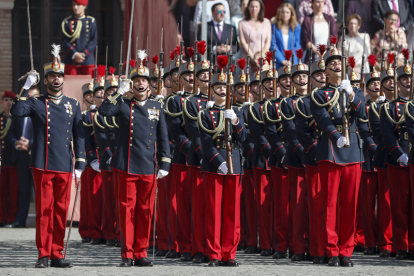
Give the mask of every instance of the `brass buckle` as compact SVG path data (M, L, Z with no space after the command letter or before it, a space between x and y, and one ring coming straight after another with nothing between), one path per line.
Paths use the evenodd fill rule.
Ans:
M408 140L408 132L404 132L404 140Z
M338 132L341 134L343 133L343 129L342 131L343 127L342 125L337 125L336 127Z

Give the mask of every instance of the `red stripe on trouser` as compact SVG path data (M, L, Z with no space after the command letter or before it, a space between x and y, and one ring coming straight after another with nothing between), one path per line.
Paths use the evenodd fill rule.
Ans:
M307 191L306 174L304 168L294 168L290 167L288 170L290 186L291 196L292 209L293 213L293 245L295 249L295 254L301 254L305 253L305 247L306 243L305 236L308 237L308 222L309 220L307 208Z
M363 216L361 202L361 195L362 194L358 193L358 198L357 203L355 227L354 242L354 246L365 246L365 240L363 226ZM341 218L339 214L337 219L341 220ZM338 210L342 209L338 206ZM339 220L338 225L340 225L340 221Z
M168 224L170 237L170 241L169 250L175 250L177 253L179 250L177 239L177 227L178 223L177 208L177 203L176 194L177 196L175 181L175 173L174 169L176 165L172 165L174 166L170 166L170 171L169 175L171 175L169 182L166 186L167 195L168 199Z
M291 222L289 217L290 209L290 205L289 201L290 191L289 179L288 170L281 168L276 167L272 167L271 170L273 183L274 205L274 216L275 222L274 222L276 249L274 250L286 252L288 247L288 244L290 239L289 234ZM293 251L292 247L290 251Z
M33 169L33 176L35 188L36 222L36 243L39 253L38 258L48 257L50 259L54 259L63 258L62 252L64 245L64 241L67 217L71 194L72 173L58 173Z
M159 250L168 250L169 233L168 230L168 215L167 196L166 185L170 184L169 183L169 179L171 178L170 174L165 177L161 179L157 180L158 187L157 202L157 218L156 227L157 243ZM150 234L153 236L153 233Z
M191 184L192 211L192 256L200 252L204 254L206 246L205 243L205 215L206 201L205 203L206 195L203 174L200 173L200 168L194 167L189 167L190 180Z
M17 167L7 166L1 166L0 185L0 223L10 223L15 221L18 209L18 196L19 192L18 177Z
M354 247L354 239L357 203L360 179L362 170L359 163L341 166L330 162L323 161L319 163L319 170L323 199L323 205L325 229L324 230L326 246L328 257L337 256L346 257L351 257ZM338 215L337 210L339 201L342 207ZM337 225L337 217L339 214L341 221L340 225ZM341 237L339 241L339 236Z
M224 262L230 259L235 259L237 248L240 238L240 182L240 175L222 175L205 173L206 199L206 230L207 253L210 259L218 259Z
M242 179L243 195L242 200L243 198L245 203L246 225L246 230L247 234L246 235L247 241L246 246L252 246L256 247L257 245L258 222L257 215L257 205L255 201L255 192L253 178L253 172L250 170L244 170L244 174Z
M103 196L104 201L103 224L102 228L104 233L107 240L114 239L116 238L116 202L114 193L114 189L113 176L112 171L101 171L102 178Z
M79 233L82 238L89 237L91 236L89 232L89 200L88 179L88 175L89 171L94 169L88 167L87 166L81 176L80 197L80 212L79 227L78 229Z
M120 221L122 237L122 244L121 251L122 259L129 258L138 260L147 256L146 250L149 246L150 231L154 205L155 195L155 175L133 175L120 171L118 172L119 188L119 203Z
M116 226L115 233L117 240L120 241L121 240L120 227L119 207L118 192L118 170L114 169L112 169L113 178L114 186L115 205L115 222Z
M388 175L387 169L383 168L377 168L378 176L378 215L377 217L379 221L379 247L380 251L387 250L392 251L392 225L391 212L389 192Z
M318 167L310 166L306 166L306 172L308 196L309 209L309 213L310 219L309 218L310 240L310 254L313 256L325 256L325 251L324 230L323 217L323 203L322 198L321 185L319 177L319 172Z
M180 165L174 164L174 171L176 187L177 205L178 224L177 231L177 241L180 249L180 253L192 252L191 247L192 243L191 242L192 227L191 226L191 185L188 172L188 166Z
M365 246L370 247L375 247L378 241L376 217L376 197L378 190L378 180L376 172L371 172L363 171L361 177L360 192L360 196L362 208L363 220L363 226L365 241Z
M102 186L102 182L101 173L93 170L90 170L88 174L89 182L88 180L89 200L89 232L92 238L105 238L102 231L103 215L103 201Z
M411 205L410 176L410 167L400 167L389 165L388 166L389 188L390 196L393 236L393 249L396 251L402 250L407 252L407 249L414 250L414 229Z
M260 247L262 250L271 249L272 247L272 240L273 226L271 220L271 216L272 212L271 208L272 204L272 185L271 172L270 170L266 170L254 168L255 192L256 200L258 211L259 224L260 238Z

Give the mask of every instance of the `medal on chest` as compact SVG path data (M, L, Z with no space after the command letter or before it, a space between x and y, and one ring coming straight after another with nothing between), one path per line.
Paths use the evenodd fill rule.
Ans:
M148 113L148 119L151 120L157 120L158 122L159 118L159 110L155 109L147 109Z
M64 104L66 111L66 113L70 113L68 114L72 115L72 107L69 101L67 104Z

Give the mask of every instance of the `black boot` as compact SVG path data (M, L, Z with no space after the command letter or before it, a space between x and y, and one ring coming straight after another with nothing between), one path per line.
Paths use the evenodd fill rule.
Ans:
M51 260L51 267L68 268L73 267L73 264L71 262L64 260L66 259L60 258L58 259Z
M38 259L38 260L35 265L35 268L47 268L48 266L48 258L46 257L45 257Z
M133 263L132 259L128 258L124 258L126 259L123 259L121 263L120 262L119 267L130 267L134 264Z

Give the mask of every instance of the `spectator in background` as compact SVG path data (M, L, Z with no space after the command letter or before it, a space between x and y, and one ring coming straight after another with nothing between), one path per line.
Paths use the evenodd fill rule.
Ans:
M375 27L374 32L383 29L384 25L384 19L385 15L390 9L396 11L399 15L398 22L395 24L397 28L402 27L404 31L407 31L409 27L413 22L413 16L411 8L409 2L407 2L411 0L372 0L371 7L372 21L372 25Z
M397 26L399 15L395 10L388 10L385 14L383 19L385 23L385 34L383 30L379 30L374 36L371 42L371 48L372 52L377 58L377 62L375 68L380 72L380 66L382 58L382 46L385 50L385 58L387 58L387 54L390 50L394 50L396 46L396 51L399 51L397 63L401 67L404 63L404 58L400 51L404 48L408 47L405 33L402 28Z
M370 71L367 57L371 54L370 43L370 38L369 34L364 34L359 32L361 25L361 17L357 14L353 14L346 19L346 26L348 30L348 34L345 37L345 54L347 57L352 56L355 58L356 64L355 68L355 72L360 73L361 71L362 55L364 54L366 58L364 66L364 73L369 73ZM339 39L338 48L342 50L342 39ZM364 39L365 41L365 53L364 50Z
M241 0L227 0L229 5L230 11L230 16L231 18L238 15L242 15L243 13L243 11L241 9Z
M259 58L262 52L263 56L268 50L269 52L271 41L271 24L268 18L264 18L264 5L262 0L250 0L244 14L244 19L239 22L239 27L240 49L241 49L240 58L245 58L250 54L252 72L256 72L260 69Z
M287 65L288 61L285 60L284 54L284 50L294 50L302 48L300 43L301 39L301 26L297 23L296 19L296 15L295 11L293 7L290 3L283 3L277 11L277 15L271 19L272 27L272 39L270 51L276 50L276 66L278 70L279 67ZM298 64L298 59L295 55L294 64Z
M231 25L235 27L237 35L238 35L238 30L239 22L243 19L243 15L249 1L250 0L240 0L240 8L242 12L243 13L237 14L239 15L232 16L231 21Z
M329 15L324 12L325 8L325 4L326 0L311 0L312 8L314 12L307 16L305 18L302 25L302 31L301 35L302 47L308 49L306 54L305 61L307 63L309 59L309 51L312 44L313 60L320 59L320 54L316 45L323 44L327 44L330 35L335 36L337 35L337 28L334 17ZM311 40L311 28L313 28L312 31L312 43Z
M303 24L305 17L310 15L314 13L313 0L304 0L299 4L297 16L299 24ZM330 17L334 18L334 11L331 0L324 0L323 3L323 11L322 9L323 14L329 15Z
M275 14L282 3L287 2L293 2L293 0L287 1L289 0L263 0L264 5L265 9L265 13L264 17L267 18L272 18Z
M355 14L359 16L360 18L360 27L359 31L362 33L367 32L371 37L374 33L373 32L372 24L371 9L371 4L372 0L355 0L353 1L349 1L348 4L347 13L346 11L347 23L350 16Z
M225 15L224 19L224 23L229 24L231 24L230 15L230 10L228 2L225 0L208 0L206 4L206 21L209 22L213 19L212 11L212 7L216 4L221 3L224 7L224 15ZM196 27L202 22L202 0L200 0L197 4L195 11L194 17L194 21L193 21Z

